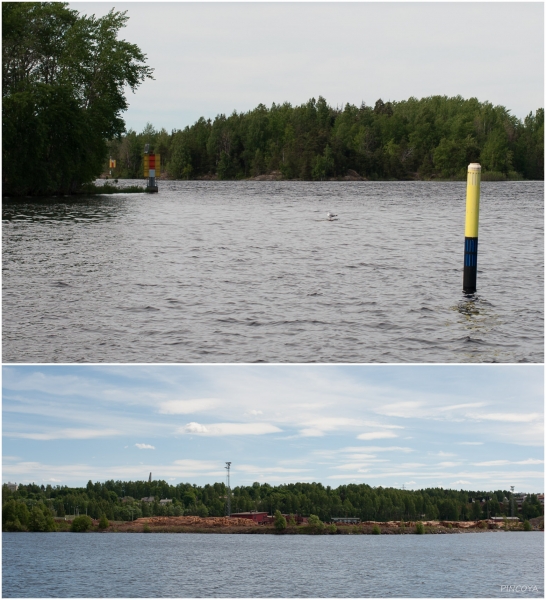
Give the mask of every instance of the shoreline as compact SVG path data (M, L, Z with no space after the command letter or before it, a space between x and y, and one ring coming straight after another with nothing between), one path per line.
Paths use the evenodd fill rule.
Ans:
M357 524L342 524L324 523L320 526L298 525L279 530L272 524L263 525L251 521L244 523L242 519L234 519L235 523L228 523L226 517L210 517L206 518L192 517L145 517L130 521L112 521L107 527L100 529L98 520L93 520L86 533L152 533L209 534L266 535L433 535L523 531L523 523L508 525L503 522L487 520L468 522L454 521L392 522L380 522L368 521ZM71 532L72 521L55 518L57 532ZM537 522L532 531L543 531ZM417 524L422 525L421 532L417 531Z

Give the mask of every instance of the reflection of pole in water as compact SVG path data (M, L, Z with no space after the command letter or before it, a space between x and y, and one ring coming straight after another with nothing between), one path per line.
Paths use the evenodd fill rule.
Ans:
M467 294L472 294L476 292L477 265L478 239L479 209L480 196L481 166L477 163L472 163L468 166L467 181L466 208L465 235L464 273L463 278L463 292Z

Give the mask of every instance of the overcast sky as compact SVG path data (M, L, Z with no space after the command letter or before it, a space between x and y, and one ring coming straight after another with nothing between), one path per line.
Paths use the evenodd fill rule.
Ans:
M213 118L218 114L246 111L260 104L289 102L295 106L321 94L332 105L365 103L373 106L377 99L396 100L433 95L473 97L505 106L520 119L544 105L544 6L542 2L528 3L433 3L285 3L75 2L70 5L83 14L103 15L111 8L128 11L130 21L120 36L138 45L147 54L149 65L155 69L155 81L147 81L130 100L130 107L125 116L127 127L141 131L148 120L157 128L180 129L195 122L201 116Z
M233 485L267 482L274 484L301 481L318 481L335 487L352 482L414 489L432 486L480 490L507 489L514 484L517 491L543 492L543 366L205 366L130 366L100 367L74 366L7 366L3 367L3 481L80 485L110 479L145 480L152 471L154 479L202 484L225 480L224 461L232 461Z

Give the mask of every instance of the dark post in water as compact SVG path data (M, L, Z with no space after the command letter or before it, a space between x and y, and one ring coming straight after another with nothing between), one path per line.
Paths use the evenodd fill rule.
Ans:
M467 183L466 208L465 237L464 270L463 281L463 292L466 294L472 294L476 292L477 267L478 238L479 211L481 172L481 165L477 163L472 163L468 166Z

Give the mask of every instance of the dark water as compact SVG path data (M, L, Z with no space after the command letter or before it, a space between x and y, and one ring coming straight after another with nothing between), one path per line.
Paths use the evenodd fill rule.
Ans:
M462 362L544 362L544 251L543 182L483 183L482 190L477 300L465 301L461 292L464 242L465 183L413 182L161 182L159 195L118 195L75 200L3 201L3 360L10 362ZM326 211L338 212L339 220L327 221Z
M386 597L544 597L544 535L539 532L491 532L459 535L393 536L304 536L174 534L78 534L2 533L2 590L5 597ZM528 586L524 592L510 593L501 590L501 585Z

